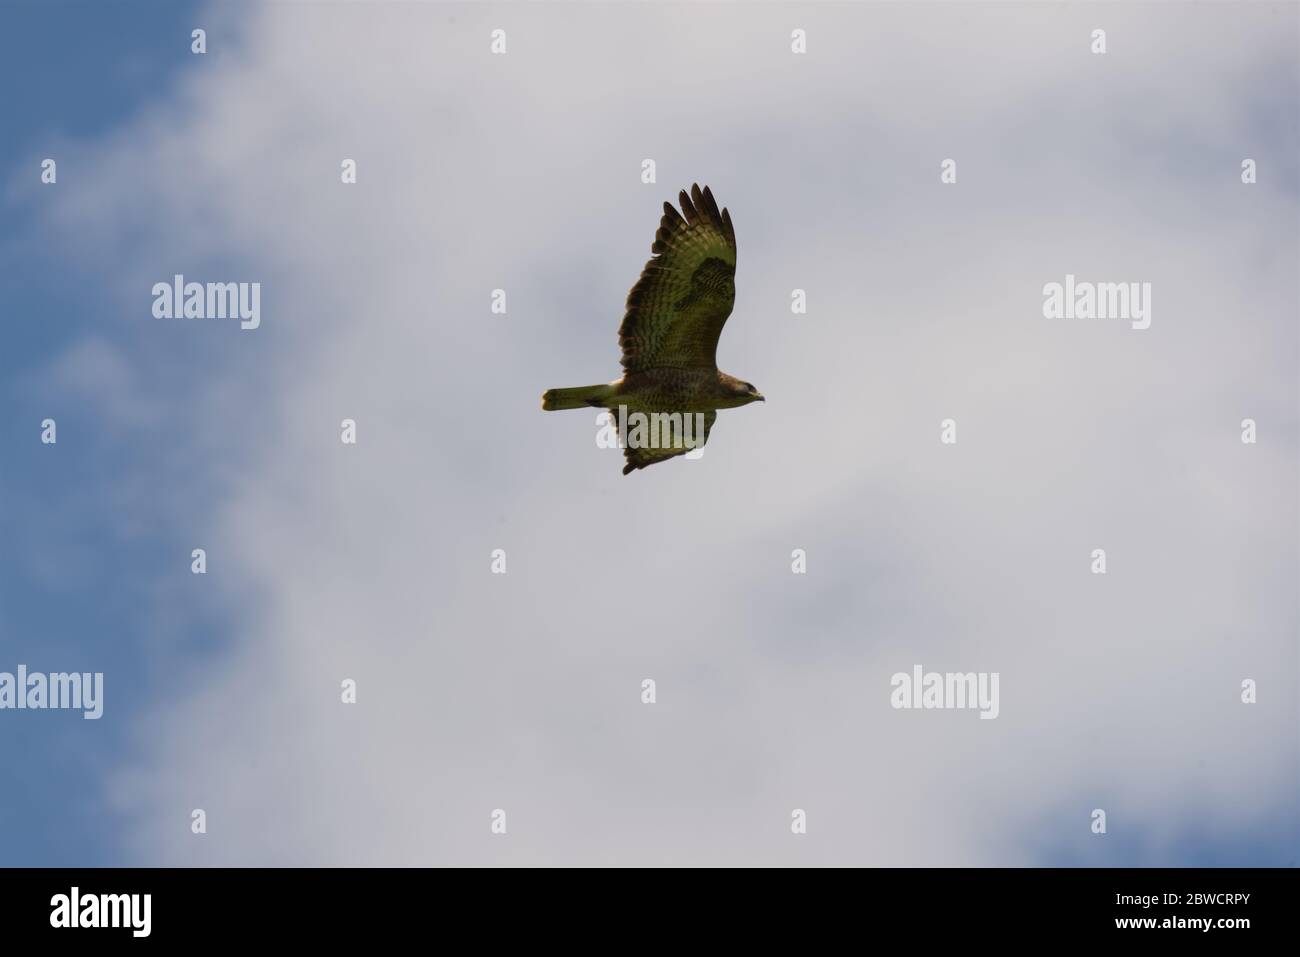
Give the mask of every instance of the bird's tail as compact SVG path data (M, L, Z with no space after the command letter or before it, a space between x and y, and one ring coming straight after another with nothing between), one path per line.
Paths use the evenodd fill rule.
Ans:
M604 408L616 390L614 384L601 384L581 387L549 389L542 396L542 409L548 411L574 409L586 407Z

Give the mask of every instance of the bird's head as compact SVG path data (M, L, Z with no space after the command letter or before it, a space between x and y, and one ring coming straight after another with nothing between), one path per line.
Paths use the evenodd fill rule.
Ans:
M733 384L734 395L739 401L740 405L747 404L756 401L765 401L765 397L760 393L752 383L735 380Z

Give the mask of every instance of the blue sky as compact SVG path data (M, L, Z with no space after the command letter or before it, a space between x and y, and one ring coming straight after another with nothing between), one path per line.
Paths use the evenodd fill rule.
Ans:
M1108 7L1109 60L1086 54L1093 13L1074 9L766 5L738 22L733 7L443 7L429 4L225 5L119 3L0 6L4 86L28 91L0 103L0 285L8 346L0 352L0 669L104 671L106 716L0 711L0 864L517 863L1295 864L1297 843L1297 163L1295 6ZM704 457L624 479L583 413L541 416L540 391L612 377L621 301L645 258L660 203L693 181L710 182L741 237L737 311L722 339L723 367L758 384L766 406L725 413ZM1003 715L990 723L888 709L888 675L916 664L1003 674ZM1038 290L1068 272L1155 285L1153 329L1046 324ZM151 320L149 286L176 274L263 282L263 325L259 330ZM793 806L810 808L809 840L792 846L783 824ZM511 811L511 843L492 842L484 822L498 805ZM1078 573L1099 540L1113 556L1105 581ZM336 432L344 415L358 420L363 441L342 458ZM1249 413L1265 438L1243 459L1236 424ZM955 154L962 170L955 192L936 186L939 160ZM645 674L658 679L663 700L647 711L636 695ZM1243 188L1235 167L1247 154L1260 160L1260 184ZM497 285L509 290L509 316L492 320L485 304ZM1262 679L1254 711L1234 700L1243 676ZM509 30L508 57L482 56L494 26ZM957 450L933 441L948 414L963 430ZM806 60L788 54L790 24L810 30ZM342 156L359 159L359 185L338 184ZM809 290L810 316L788 314L793 287ZM360 704L338 703L340 678L359 680ZM1096 806L1113 821L1104 840L1086 829ZM191 547L210 551L206 577L189 574ZM208 27L210 53L189 54L193 26ZM39 184L42 157L59 159L59 184ZM809 551L809 576L789 575L793 547ZM209 811L210 834L190 835L191 808ZM58 419L58 445L38 443L43 418ZM487 571L495 547L509 552L508 576ZM638 181L643 157L658 158L659 182Z
M175 537L166 527L142 528L128 539L121 534L100 493L115 477L139 467L141 451L105 435L95 409L39 397L33 381L77 336L109 327L129 338L131 326L105 315L98 280L52 247L33 240L43 198L37 176L28 176L31 156L57 155L61 176L77 175L78 144L112 132L188 65L187 34L195 3L7 3L0 11L0 59L9 95L0 109L5 130L4 177L9 188L0 233L5 259L0 275L8 347L0 351L0 379L4 384L4 443L11 449L0 475L5 546L0 552L0 638L9 672L21 661L33 669L102 671L112 676L106 693L119 720L84 721L75 713L8 712L3 737L3 829L7 837L0 861L8 865L108 865L122 862L125 849L103 795L107 771L126 753L128 721L149 695L152 681L142 640L149 612L140 582L160 575ZM52 448L31 444L33 423L55 416L62 441Z

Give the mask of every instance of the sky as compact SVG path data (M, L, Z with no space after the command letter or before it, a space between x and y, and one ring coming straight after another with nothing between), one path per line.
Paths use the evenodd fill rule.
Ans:
M1300 835L1298 604L1300 17L1296 4L723 4L147 3L0 5L3 85L31 92L0 102L0 291L7 344L0 351L0 670L103 672L104 714L0 709L2 865L1295 866ZM622 477L620 453L597 446L595 411L540 412L541 391L616 378L618 322L666 201L694 182L710 186L737 229L736 305L719 344L719 366L759 387L767 402L721 413L703 455ZM154 318L152 287L179 274L198 282L260 282L261 324ZM999 675L999 714L893 708L891 679L915 668ZM1151 321L1044 317L1044 286L1064 279L1150 284Z

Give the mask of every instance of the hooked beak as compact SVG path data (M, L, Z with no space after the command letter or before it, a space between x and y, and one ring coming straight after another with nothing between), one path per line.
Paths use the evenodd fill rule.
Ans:
M757 393L756 392L755 397L757 401L765 401L765 397L762 395Z

